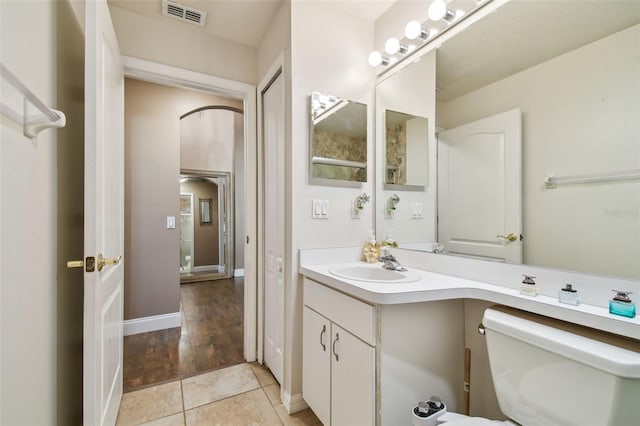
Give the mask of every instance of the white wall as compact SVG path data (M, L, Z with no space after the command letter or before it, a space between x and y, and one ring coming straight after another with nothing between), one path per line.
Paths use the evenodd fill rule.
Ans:
M150 17L110 5L110 9L122 55L134 57L242 82L256 84L256 49L210 36L197 26L164 17Z
M0 425L18 425L80 424L82 417L82 270L66 270L65 260L82 257L82 179L83 173L82 154L84 119L83 110L84 34L68 1L41 1L35 2L1 1L0 6L0 60L30 88L44 103L67 113L67 126L60 130L45 130L34 140L24 137L22 127L4 116L0 116L0 260ZM3 82L3 103L8 89Z
M373 45L373 24L340 11L329 2L292 2L291 8L291 142L287 150L287 187L290 237L287 246L286 333L287 338L285 359L290 360L285 367L285 391L295 395L301 393L302 335L302 281L298 274L298 249L308 247L331 247L363 244L373 226L373 208L371 204L366 205L360 219L352 219L350 213L354 199L364 191L372 195L374 174L373 86L375 81L374 70L367 64L367 57ZM344 188L309 185L309 96L313 90L368 104L368 160L367 181L356 188ZM312 199L329 199L329 220L311 220Z
M257 63L258 81L262 81L271 66L281 52L285 52L285 56L287 63L287 70L290 61L291 41L291 1L285 0L282 4L268 29L265 34L257 52ZM288 82L288 91L290 87L290 71L288 71L284 82Z
M640 220L640 183L634 182L559 187L551 190L544 189L543 178L548 172L556 172L558 176L613 172L640 168L640 87L639 26L635 26L446 103L438 106L438 126L449 128L518 107L523 111L523 194L524 262L528 264L640 279Z
M234 163L235 133L235 117L238 113L229 110L219 109L211 109L192 114L180 120L180 169L204 170L226 172L233 172Z

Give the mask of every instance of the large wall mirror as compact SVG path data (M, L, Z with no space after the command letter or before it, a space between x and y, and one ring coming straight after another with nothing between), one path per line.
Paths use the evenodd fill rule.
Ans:
M491 248L519 247L520 254L514 262L640 280L640 119L640 3L636 1L528 1L512 0L443 43L440 47L379 83L376 90L377 153L382 153L383 112L388 109L429 117L430 128L437 128L438 138L429 139L429 149L438 159L428 165L437 169L436 176L430 174L424 197L424 217L417 220L411 207L390 219L377 210L376 227L379 239L391 231L401 247L443 251L463 255L451 241L462 241L472 246L482 239ZM507 144L502 137L477 137L477 135L508 134L518 138L513 155L517 159L505 166L503 159ZM507 207L507 186L520 193L519 212ZM375 192L381 209L390 192L378 184ZM433 55L435 84L423 64ZM383 182L387 175L383 164L377 164L377 182ZM495 130L495 122L510 119L510 130ZM474 257L505 261L501 254L470 255ZM424 112L407 111L400 103L408 104ZM470 145L470 134L480 142ZM399 193L401 206L406 194ZM428 112L432 104L435 109L433 116ZM430 87L430 97L422 92ZM564 177L577 179L561 182ZM488 206L498 213L489 213Z
M364 104L313 91L311 98L311 124L310 159L311 183L325 183L334 180L341 181L366 182L367 178L367 106Z

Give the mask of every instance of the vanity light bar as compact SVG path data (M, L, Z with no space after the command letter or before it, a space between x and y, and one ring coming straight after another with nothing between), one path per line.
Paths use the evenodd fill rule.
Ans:
M407 40L425 43L436 39L440 33L436 28L424 29L423 27L428 25L429 22L437 22L441 21L445 22L448 27L452 27L459 22L464 15L468 15L491 1L492 0L477 0L476 5L467 12L463 10L449 10L446 0L432 0L428 7L428 13L429 19L421 24L418 20L413 20L406 24L404 35ZM371 52L368 58L369 65L373 67L384 66L384 67L391 66L398 62L398 58L392 55L405 56L416 50L417 46L413 44L409 45L405 45L398 39L394 37L390 37L385 44L385 51L391 57L384 57L379 51L375 50Z

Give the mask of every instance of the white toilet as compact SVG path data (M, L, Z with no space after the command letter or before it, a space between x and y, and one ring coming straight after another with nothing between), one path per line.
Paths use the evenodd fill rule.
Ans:
M583 327L503 307L495 307L486 310L483 319L491 371L496 393L501 411L512 421L500 422L448 412L438 419L438 423L447 426L474 426L504 424L520 424L525 426L550 425L611 426L640 425L640 341L615 336Z

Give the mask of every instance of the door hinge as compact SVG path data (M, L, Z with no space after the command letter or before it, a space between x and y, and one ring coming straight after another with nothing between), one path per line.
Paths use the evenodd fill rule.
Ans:
M249 244L249 236L246 236L246 244Z

